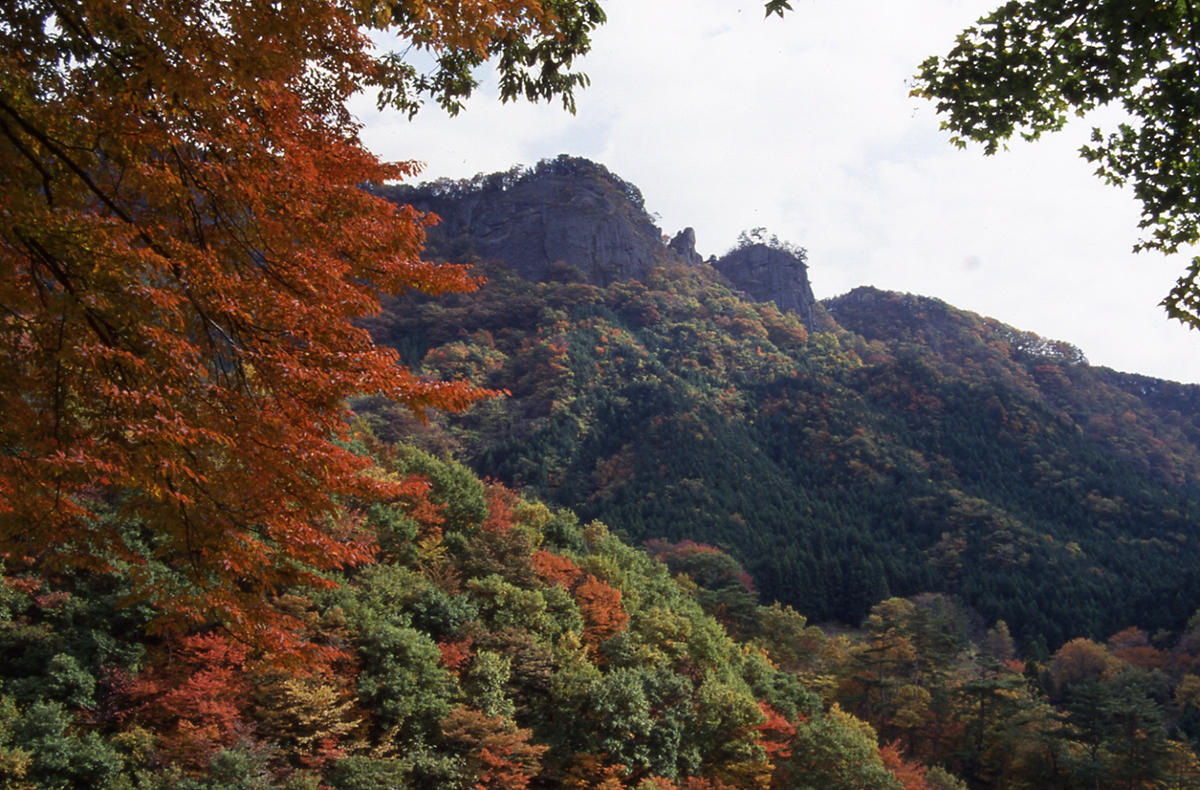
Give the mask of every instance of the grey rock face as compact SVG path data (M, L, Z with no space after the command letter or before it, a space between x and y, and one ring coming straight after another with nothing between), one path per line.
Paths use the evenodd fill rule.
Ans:
M742 291L755 301L773 301L781 311L796 313L811 332L815 327L814 305L816 301L809 282L803 251L793 251L760 243L744 245L730 252L715 262L714 266L736 289Z
M671 241L668 246L673 251L685 262L692 265L699 265L704 261L695 248L696 238L694 228L688 227L678 233Z
M523 279L538 282L570 278L601 286L627 281L645 281L653 268L671 260L701 267L704 261L696 250L696 231L685 227L666 245L661 231L645 211L640 191L595 162L564 155L529 169L519 168L459 182L444 180L422 187L410 187L387 193L392 199L440 216L440 223L427 230L431 257L468 262L472 257L503 262ZM749 243L762 238L757 229L736 249L715 262L715 268L732 286L754 301L773 301L781 311L796 313L811 331L815 330L815 301L808 279L804 251L773 239L768 243Z
M564 267L576 269L588 283L604 286L621 281L645 279L651 268L667 254L660 229L612 183L601 176L547 171L523 178L506 189L491 189L418 207L435 211L443 222L430 230L431 240L465 240L469 251L483 259L504 261L526 280L541 281L560 275Z

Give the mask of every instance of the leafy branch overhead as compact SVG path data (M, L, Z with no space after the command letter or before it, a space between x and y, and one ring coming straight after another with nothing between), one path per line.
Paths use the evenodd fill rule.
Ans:
M932 57L923 64L914 94L934 99L955 144L981 143L990 155L1015 134L1028 141L1061 129L1070 117L1118 102L1131 118L1113 130L1093 129L1090 143L1081 149L1082 157L1097 166L1096 174L1113 185L1129 185L1142 205L1141 227L1148 232L1135 248L1174 253L1200 240L1200 107L1195 100L1200 88L1200 13L1192 3L1144 1L1093 4L1082 0L1030 0L1007 3L959 36L956 45L945 58ZM1193 261L1164 302L1170 316L1200 329L1200 261Z
M338 525L338 501L413 494L414 487L379 475L363 475L367 462L348 445L346 397L367 392L388 396L413 410L460 409L491 393L415 376L351 321L377 311L380 293L466 291L476 286L466 267L422 263L423 216L373 196L360 185L410 177L415 163L383 163L362 147L344 102L357 91L374 85L395 105L411 108L426 91L444 103L465 90L460 80L405 86L403 63L373 54L366 27L387 31L462 68L496 54L514 96L568 95L578 80L563 74L602 16L595 5L508 0L468 14L455 3L191 3L113 4L90 1L50 4L31 1L6 4L0 12L0 213L0 542L8 560L49 566L118 564L172 619L219 622L253 639L269 593L294 580L323 584L317 572L369 560L374 549ZM124 519L144 526L144 537L96 524L95 499L119 502ZM175 574L166 580L144 570L150 556L165 561Z
M575 59L591 50L590 33L607 18L596 0L553 0L497 3L495 16L475 18L480 12L468 13L456 3L424 3L411 1L379 4L370 26L399 35L410 47L384 55L369 83L379 89L378 108L393 107L414 116L427 96L455 116L478 86L477 68L490 61L495 63L502 102L523 99L538 101L561 97L564 109L575 112L574 89L588 86L586 73L571 71ZM406 56L411 48L429 52L437 66L423 73Z

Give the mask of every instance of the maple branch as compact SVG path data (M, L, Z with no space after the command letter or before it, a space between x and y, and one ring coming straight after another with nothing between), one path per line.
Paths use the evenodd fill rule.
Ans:
M56 356L55 367L54 393L53 397L54 401L53 413L54 423L54 439L56 445L61 445L62 441L61 434L64 397L64 388L62 380L62 360ZM65 310L59 317L58 349L62 348L64 344L66 324Z
M52 176L38 157L24 145L24 143L4 121L0 118L0 129L21 154L41 173L43 188L47 204L50 208L54 208L54 199L51 189Z
M5 100L4 96L0 93L0 110L8 114L32 137L56 157L83 182L90 192L94 195L120 219L133 227L138 228L138 235L155 251L167 257L156 242L143 230L139 227L135 220L120 207L110 195L99 187L85 169L71 158L66 151L28 120Z
M36 240L26 237L20 230L16 230L15 235L31 253L30 259L35 265L39 264L47 269L54 278L82 309L85 319L95 334L106 347L115 350L121 347L114 338L118 334L113 326L90 305L80 298L71 277L60 265L57 259Z
M171 152L179 171L181 183L186 188L189 182L196 187L195 188L207 193L211 200L215 198L207 187L200 182L189 165L187 160L180 151L178 145L171 145ZM208 244L200 212L194 195L188 189L187 209L192 221L193 229L199 249L208 250Z

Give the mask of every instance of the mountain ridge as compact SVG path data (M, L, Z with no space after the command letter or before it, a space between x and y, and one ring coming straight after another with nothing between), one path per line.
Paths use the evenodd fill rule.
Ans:
M396 202L408 204L439 218L428 230L426 255L432 258L500 260L520 277L534 282L570 278L600 286L647 279L655 269L674 263L713 269L753 301L774 301L783 312L796 312L810 329L815 327L817 306L807 276L806 251L762 235L761 230L742 238L738 246L721 257L712 256L706 262L695 249L695 231L686 227L669 240L645 209L641 191L600 164L585 159L563 155L530 168L514 167L508 171L457 181L444 179L416 186L403 185L381 188L381 194Z
M1193 494L1200 472L1196 413L1156 412L1088 366L1072 348L927 299L870 290L854 320L852 300L834 301L815 332L771 303L747 301L709 269L675 262L656 268L648 279L601 287L577 281L528 282L498 263L478 263L488 283L475 294L398 302L370 325L376 336L429 376L461 378L511 394L461 416L439 415L426 427L406 422L380 403L359 406L385 435L406 436L437 452L453 453L477 471L611 526L632 542L694 540L728 548L754 578L764 601L779 600L812 619L857 625L881 597L936 592L958 594L987 621L1006 620L1020 643L1051 650L1071 638L1106 634L1134 624L1149 630L1178 629L1200 603L1200 505Z

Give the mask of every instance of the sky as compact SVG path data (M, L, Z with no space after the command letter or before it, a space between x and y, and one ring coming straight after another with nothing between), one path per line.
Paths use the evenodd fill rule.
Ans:
M501 103L489 77L457 118L428 105L411 122L397 112L379 113L368 99L354 105L366 146L384 159L424 161L421 179L467 178L566 154L595 160L642 190L647 209L667 235L692 226L702 256L724 254L743 230L760 227L808 250L809 278L819 300L865 285L927 296L1081 348L1091 363L1176 381L1200 383L1200 334L1168 320L1160 304L1191 256L1133 252L1141 209L1130 192L1103 184L1077 154L1094 126L1109 129L1121 120L1118 110L1103 110L1035 143L1013 142L1008 150L987 158L977 146L961 151L950 143L931 102L909 96L910 82L925 57L948 53L958 33L995 7L1000 0L793 0L794 13L766 19L759 0L601 0L609 21L594 33L592 51L578 63L592 85L578 92L575 116L554 104Z

